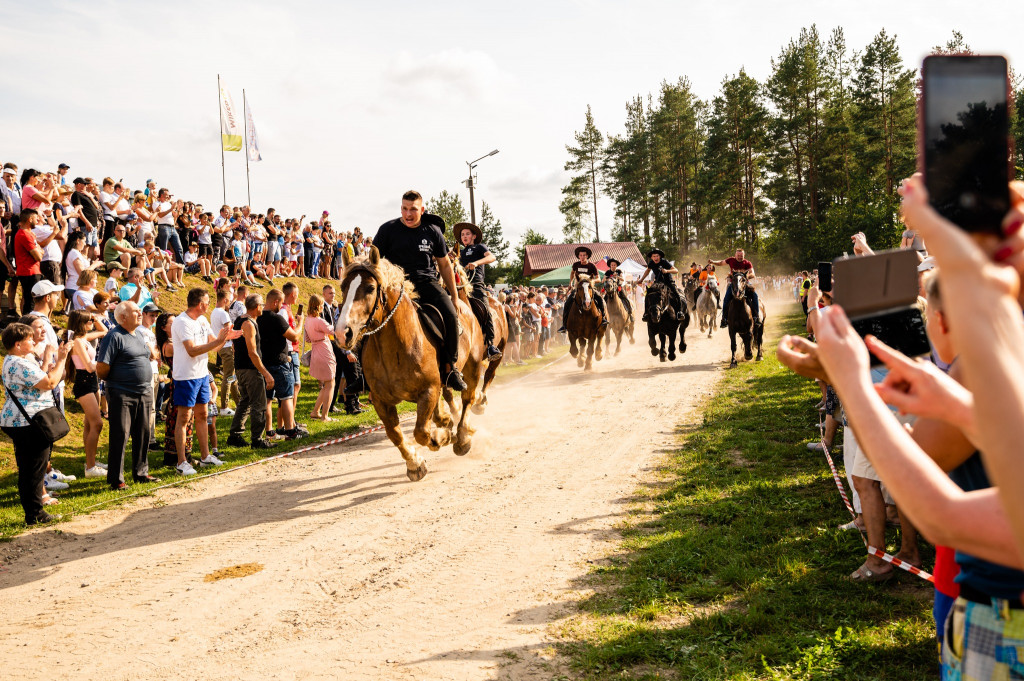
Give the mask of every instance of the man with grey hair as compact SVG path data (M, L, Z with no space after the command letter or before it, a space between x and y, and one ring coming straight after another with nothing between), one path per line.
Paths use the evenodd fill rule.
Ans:
M110 431L109 436L107 482L113 490L124 489L123 463L128 435L132 440L133 478L136 482L152 482L157 480L149 475L148 456L150 433L149 423L152 406L152 385L151 350L141 335L136 333L142 318L142 312L136 303L130 300L119 303L114 311L115 325L101 340L96 357L96 373L99 378L106 381Z

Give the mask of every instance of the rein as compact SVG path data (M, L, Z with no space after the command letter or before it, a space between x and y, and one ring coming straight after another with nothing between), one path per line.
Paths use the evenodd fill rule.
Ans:
M404 295L404 286L399 286L399 296L391 310L387 312L384 319L375 327L371 330L367 331L365 330L373 320L373 318L377 310L381 305L381 291L380 282L378 279L378 289L374 304L368 317L367 321L362 328L364 337L375 335L383 329L389 323L401 301Z

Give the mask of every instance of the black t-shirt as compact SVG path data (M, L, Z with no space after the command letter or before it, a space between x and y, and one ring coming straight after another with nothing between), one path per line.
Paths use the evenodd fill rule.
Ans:
M258 332L260 338L261 358L267 366L287 364L291 362L290 354L291 346L284 334L289 330L288 322L277 313L265 310L256 321Z
M97 203L85 194L76 190L71 197L71 204L74 206L81 206L83 215L93 228L100 223L100 214Z
M248 369L255 370L256 368L250 357L244 336L240 336L232 341L234 350L235 361L234 365L236 369ZM244 323L253 322L255 333L254 341L256 354L262 361L261 344L261 336L258 324L246 314L239 317L235 320L232 326L234 330L238 330L242 328Z
M447 256L448 248L441 229L435 225L428 225L422 222L418 227L411 228L402 223L399 218L382 224L373 240L381 256L402 268L410 280L425 279L437 280L438 274L434 259Z
M592 279L596 279L598 275L598 269L593 263L589 262L585 264L578 261L573 264L571 270L577 277L581 274L589 275Z
M484 258L489 249L482 243L464 247L459 260L461 265L464 267L468 264ZM484 283L486 265L479 265L472 271L468 273L470 281L475 285Z

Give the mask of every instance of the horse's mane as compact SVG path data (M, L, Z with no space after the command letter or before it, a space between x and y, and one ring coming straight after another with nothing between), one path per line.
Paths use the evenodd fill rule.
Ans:
M471 282L468 274L457 258L449 256L449 260L452 264L453 270L456 276L456 282L461 281L461 284L457 283L456 286L457 288L465 291L469 295L472 291L473 286Z
M398 266L385 259L381 258L376 264L371 263L368 257L364 255L353 260L346 266L341 278L344 279L351 271L364 270L368 272L381 283L382 288L389 289L403 287L407 296L415 298L416 294L412 284L405 276L404 270Z

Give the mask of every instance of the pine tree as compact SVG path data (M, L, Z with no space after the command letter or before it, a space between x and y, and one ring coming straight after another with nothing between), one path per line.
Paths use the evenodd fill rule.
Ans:
M437 215L444 219L446 226L450 229L455 223L468 221L468 215L466 210L462 203L461 198L456 194L449 194L446 190L442 190L439 196L428 200L425 207L426 212Z
M564 218L564 223L562 229L565 243L577 243L584 242L587 231L585 222L590 213L588 199L586 180L585 176L576 176L562 189L563 199L558 207Z
M504 237L500 220L495 217L488 203L484 200L481 204L481 211L479 225L483 236L482 241L497 260L497 264L508 265L510 245Z
M602 161L604 139L602 134L597 128L594 122L590 106L588 105L586 115L586 122L583 130L575 134L576 147L567 145L566 149L570 156L570 160L565 163L564 170L577 173L570 184L578 182L587 185L593 209L592 215L594 223L594 241L600 241L600 235L597 210L599 192L598 185L598 176Z

